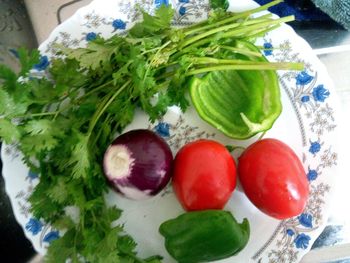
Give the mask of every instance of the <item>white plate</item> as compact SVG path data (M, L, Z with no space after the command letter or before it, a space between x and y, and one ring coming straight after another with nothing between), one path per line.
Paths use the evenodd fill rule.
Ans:
M252 205L240 190L236 190L225 209L232 211L239 221L247 216L251 225L251 236L247 246L239 255L219 262L297 262L309 249L324 227L328 217L330 202L336 177L337 159L337 104L332 84L325 70L306 42L302 39L289 26L285 25L260 39L259 43L268 47L272 46L277 49L264 53L270 61L296 61L305 63L306 67L304 72L279 71L282 93L283 111L279 119L265 137L272 137L280 139L292 147L302 160L310 182L311 193L307 207L301 216L282 221L275 220L263 214ZM55 29L48 39L40 47L42 54L50 57L54 43L59 42L71 47L83 46L98 34L104 37L110 36L114 33L120 33L127 29L140 17L133 7L138 2L144 9L151 12L161 3L168 3L168 0L97 0L81 9L67 21ZM108 202L117 204L124 212L120 222L125 222L125 229L137 240L140 256L159 254L165 257L164 262L174 262L164 249L163 238L157 233L160 223L183 212L171 190L168 189L160 195L147 201L129 201L112 192L107 196ZM17 221L23 226L26 235L32 242L37 251L44 254L49 243L58 237L59 233L43 222L31 216L27 199L38 180L37 175L30 173L21 161L21 156L13 146L5 145L2 149L3 171L7 192L10 197ZM212 138L227 144L230 140L197 117L195 111L191 109L182 116L176 107L170 109L164 119L153 125L148 124L146 115L139 113L129 128L148 127L158 132L167 139L174 152L185 143L200 137ZM209 4L203 0L172 0L171 4L176 8L175 24L184 24L206 18ZM241 11L256 6L252 1L240 0L230 6L231 10ZM247 146L254 138L241 143ZM48 65L43 59L42 70Z

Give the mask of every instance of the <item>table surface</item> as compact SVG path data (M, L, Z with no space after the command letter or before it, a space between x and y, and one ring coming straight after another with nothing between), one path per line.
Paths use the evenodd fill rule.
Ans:
M350 112L350 76L349 72L350 52L350 32L332 23L312 23L298 23L292 24L296 32L304 38L310 45L326 67L330 76L333 80L341 105L341 112L343 116L349 116ZM314 244L312 249L316 249L341 244L350 244L350 209L344 209L350 199L350 191L347 189L350 184L350 177L346 175L347 168L345 161L339 163L340 167L340 182L332 209L332 213L327 226L321 235ZM63 21L75 12L78 8L91 2L91 0L78 0L74 1L62 0L51 0L49 4L46 0L24 0L35 32L39 43L46 39L48 35L59 22ZM3 189L3 185L2 178L0 178L0 199L2 222L9 220L13 220L13 216ZM27 257L34 253L30 245L25 239L19 239L12 242L19 242L28 248L25 254ZM335 262L339 263L350 263L350 254L348 259ZM10 230L21 232L17 225ZM341 128L343 131L347 130L346 124ZM21 261L11 261L14 262L25 262L22 258ZM348 149L345 145L343 149ZM41 13L37 13L39 9ZM42 21L46 21L43 25Z

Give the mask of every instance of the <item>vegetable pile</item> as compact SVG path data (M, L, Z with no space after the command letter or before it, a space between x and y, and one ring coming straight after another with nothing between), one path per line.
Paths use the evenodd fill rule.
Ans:
M50 245L46 258L47 262L64 263L68 258L73 262L79 262L83 259L89 262L161 262L159 255L144 260L136 256L136 244L130 236L125 233L121 225L112 226L112 222L120 218L121 212L117 207L107 207L103 196L109 190L102 166L105 152L116 133L120 133L133 119L136 108L140 108L148 114L151 122L164 115L170 105L179 105L184 112L190 103L184 94L190 89L193 103L202 118L233 138L246 138L270 128L280 112L279 92L275 72L266 70L287 69L301 69L302 65L287 63L271 63L261 58L261 52L251 43L256 38L277 27L284 22L291 21L293 17L274 19L269 15L251 16L281 1L277 0L264 6L241 13L230 13L220 9L213 11L208 20L180 29L170 27L174 11L169 7L162 5L153 16L143 12L143 21L132 27L125 36L115 35L107 39L98 37L84 48L72 49L57 45L58 53L50 62L46 77L36 77L31 71L40 61L40 53L36 50L30 52L19 48L18 55L22 68L18 73L0 64L0 137L7 143L15 143L23 154L23 160L32 171L39 174L40 180L29 199L33 215L49 223L54 227L63 231L63 236ZM238 82L236 91L223 86L223 93L230 93L228 97L232 98L238 95L250 106L241 112L241 101L231 111L234 115L219 117L230 102L222 103L222 108L215 106L214 96L204 96L200 89L213 91L213 81L218 77L226 76ZM67 206L75 206L79 211L79 221L75 222L64 212ZM248 78L247 70L261 70L255 81ZM155 182L155 194L167 183L166 179ZM257 87L250 97L245 92L248 84ZM105 172L108 177L114 177L114 173L110 174L105 164ZM217 112L205 112L206 108L216 108ZM262 80L264 76L271 81L270 86ZM164 160L169 160L169 153L165 153ZM122 190L117 182L116 189ZM162 146L163 152L169 152ZM197 79L205 74L202 80Z

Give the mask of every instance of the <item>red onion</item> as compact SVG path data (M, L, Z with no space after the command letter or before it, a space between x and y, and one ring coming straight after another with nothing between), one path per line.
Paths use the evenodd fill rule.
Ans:
M125 196L131 199L139 200L148 198L157 194L167 185L170 180L171 174L171 169L173 158L170 148L163 138L162 138L155 133L149 130L141 130L133 130L125 133L116 138L106 151L104 156L103 165L105 175L113 188Z

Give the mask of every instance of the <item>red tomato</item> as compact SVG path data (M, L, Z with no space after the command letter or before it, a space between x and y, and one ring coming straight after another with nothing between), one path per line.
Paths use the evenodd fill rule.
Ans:
M236 185L236 165L234 159L223 145L215 141L202 139L188 144L179 150L175 158L174 166L173 185L174 190L180 202L184 208L189 211L211 209L222 209L229 199Z
M305 171L302 164L292 149L281 141L274 139L263 139L249 146L239 158L238 169L239 179L244 190L247 196L253 204L263 212L277 219L286 219L300 214L304 209L308 199L309 191L309 187Z

